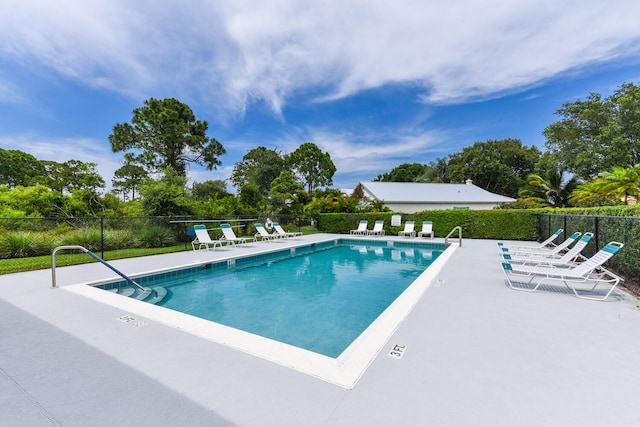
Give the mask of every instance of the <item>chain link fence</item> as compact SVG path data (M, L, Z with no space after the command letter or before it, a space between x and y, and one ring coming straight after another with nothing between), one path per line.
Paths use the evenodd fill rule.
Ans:
M640 217L604 216L558 214L540 214L538 218L538 234L541 239L545 239L560 228L564 229L564 234L560 236L559 241L563 240L574 232L594 232L594 237L581 253L588 258L593 255L605 245L612 241L620 242L625 245L621 251L611 258L608 265L617 272L623 275L628 282L635 282L636 286L640 281Z
M287 231L299 231L314 232L318 222L316 216L304 215L256 215L250 216L199 217L190 216L168 217L77 217L43 218L0 218L0 259L33 257L43 255L50 255L55 247L65 245L79 245L104 257L104 251L138 248L161 248L180 245L190 249L190 243L194 238L191 230L194 224L205 224L213 238L222 235L219 229L221 223L231 223L237 236L253 236L256 232L254 223L279 222Z

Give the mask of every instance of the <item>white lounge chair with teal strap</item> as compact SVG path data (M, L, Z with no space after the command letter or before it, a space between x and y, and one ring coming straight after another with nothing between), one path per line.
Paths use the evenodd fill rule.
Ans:
M366 220L361 220L359 223L358 228L354 230L350 230L350 234L355 235L365 235L367 232L368 221Z
M615 241L607 244L593 256L574 267L565 268L550 266L535 266L503 262L502 266L510 287L515 290L530 292L538 290L541 286L550 282L561 282L578 298L602 301L609 297L622 278L602 267L604 263L619 251L625 245ZM607 284L612 286L603 295L597 296L596 289L600 284ZM580 284L592 285L590 289L576 288Z
M500 246L501 251L505 253L509 253L520 257L529 255L536 256L549 256L560 255L583 234L579 232L574 232L572 235L556 246L548 246L537 248L523 249L522 247L516 248L504 245Z
M382 236L386 233L385 232L383 228L384 224L384 220L379 220L375 221L374 226L372 230L367 230L367 235L373 235Z
M422 224L422 230L418 233L418 237L420 238L429 236L432 240L434 238L433 225L432 221L423 221Z
M414 228L414 221L406 221L404 230L402 230L398 232L398 236L405 237L415 237L416 234Z
M506 244L502 242L498 242L499 247L502 254L504 247L508 247L511 252L523 251L530 250L538 250L546 248L551 249L558 246L552 242L565 231L562 229L558 229L548 238L539 244L533 245Z
M193 250L195 250L197 244L199 249L206 248L207 250L211 249L213 250L217 246L222 246L221 240L213 240L210 236L205 226L206 225L194 225L193 229L196 236L196 238L191 242Z
M264 226L260 223L256 223L255 226L257 232L254 236L254 240L258 240L258 238L263 241L268 241L278 239L276 238L280 237L275 234L269 233Z
M275 234L280 237L285 238L295 237L302 236L303 232L289 232L285 231L279 223L273 223L273 226L275 230Z
M506 251L503 255L504 260L510 263L537 265L551 265L569 267L573 266L580 260L585 260L586 258L581 255L581 251L585 248L593 236L593 233L588 232L584 234L574 246L562 255L554 254L536 253L516 254L515 256Z
M220 240L227 243L227 245L232 244L232 245L239 244L241 245L246 243L251 240L255 240L255 238L251 238L237 237L234 232L231 225L227 223L219 225L223 233L223 237Z

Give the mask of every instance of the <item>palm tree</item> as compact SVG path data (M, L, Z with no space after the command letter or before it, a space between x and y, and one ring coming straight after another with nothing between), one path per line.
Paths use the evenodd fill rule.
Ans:
M571 194L570 199L573 203L578 203L583 202L598 196L613 199L619 201L623 201L628 205L630 197L638 198L640 194L640 164L630 168L616 167L610 172L604 172L600 174L598 178L581 185Z
M597 182L600 178L592 180L577 186L575 190L569 195L569 200L573 206L597 206L615 204L615 201L608 197L603 198L602 200L600 190L601 184Z
M561 169L555 168L548 171L546 179L539 175L535 174L531 174L526 178L530 188L519 191L519 197L540 203L541 204L556 207L566 207L569 203L569 196L578 184L577 178L573 177L567 181L563 182L564 173Z
M604 172L600 174L600 178L596 180L597 183L596 188L600 187L601 194L613 196L619 200L623 200L627 205L630 197L638 198L640 194L640 164L630 168L614 167L611 172Z

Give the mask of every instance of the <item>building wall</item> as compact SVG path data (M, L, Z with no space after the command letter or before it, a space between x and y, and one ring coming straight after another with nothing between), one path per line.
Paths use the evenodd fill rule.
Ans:
M459 208L475 210L491 210L499 205L496 203L462 203L458 204L436 203L384 203L384 205L394 212L408 213L415 213L427 210L439 210Z

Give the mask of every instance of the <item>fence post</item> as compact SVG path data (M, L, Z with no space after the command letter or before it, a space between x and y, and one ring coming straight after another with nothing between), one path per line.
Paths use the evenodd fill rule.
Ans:
M595 238L596 252L598 251L600 247L599 240L599 218L597 215L594 220L594 224L595 232L594 230Z
M101 237L101 257L104 261L104 217L100 217L100 221Z

